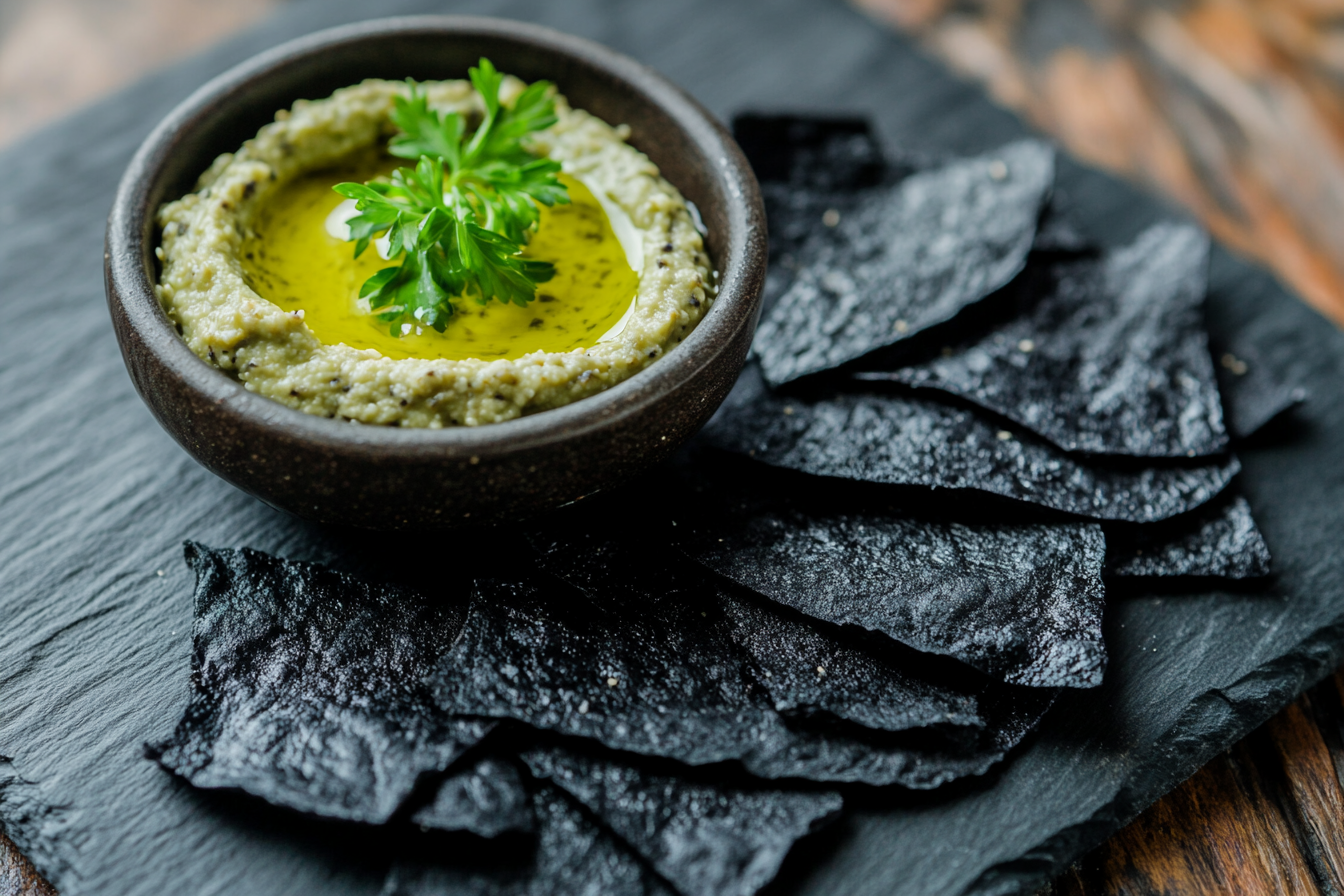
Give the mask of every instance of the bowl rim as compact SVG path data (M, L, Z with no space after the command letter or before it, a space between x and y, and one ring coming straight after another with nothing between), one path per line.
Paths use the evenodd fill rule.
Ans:
M589 434L644 411L699 374L743 326L754 326L766 258L763 202L751 166L724 127L696 100L650 67L594 41L535 24L494 17L458 15L414 15L371 19L317 31L261 52L218 75L193 92L162 119L137 150L120 181L107 224L104 260L108 302L119 303L129 326L169 372L226 413L333 452L395 457L501 457ZM161 307L145 263L155 209L148 206L176 138L211 113L212 106L232 98L279 67L333 48L400 34L428 34L474 34L522 41L572 56L629 87L662 110L703 154L727 199L723 257L713 260L719 274L719 292L712 307L687 338L652 364L609 389L562 406L498 423L433 429L358 424L311 415L252 392L191 352Z

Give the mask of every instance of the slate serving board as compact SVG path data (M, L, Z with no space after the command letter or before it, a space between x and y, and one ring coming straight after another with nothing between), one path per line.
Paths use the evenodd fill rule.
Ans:
M135 147L162 114L208 77L261 49L314 29L369 16L370 5L350 0L307 0L244 36L139 84L5 151L7 187L0 195L0 587L0 824L65 895L141 893L376 894L393 853L410 849L478 854L479 843L450 835L409 844L404 833L317 822L235 795L195 792L141 757L141 744L168 734L187 698L192 581L181 555L182 540L242 546L365 572L387 568L352 535L299 523L245 496L196 466L153 422L125 375L108 323L100 281L102 226L118 178ZM1311 402L1243 448L1241 483L1275 556L1277 578L1251 588L1142 582L1111 586L1105 625L1112 662L1100 691L1066 693L1027 745L987 778L924 795L851 793L847 820L795 849L774 892L873 894L1007 893L1029 891L1271 713L1344 657L1344 335L1284 292L1271 277L1217 252L1213 270L1212 327L1239 335L1311 390ZM739 109L843 111L872 115L889 147L974 153L1022 135L1023 125L837 0L477 0L457 3L397 0L378 12L481 12L529 19L600 40L665 72L725 119ZM1060 184L1093 236L1111 245L1130 240L1148 223L1173 212L1106 177L1065 161Z

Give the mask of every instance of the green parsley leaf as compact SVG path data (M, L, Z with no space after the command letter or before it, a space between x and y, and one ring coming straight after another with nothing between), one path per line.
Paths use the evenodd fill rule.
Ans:
M526 306L536 295L536 286L554 277L554 265L520 256L539 221L539 206L569 203L568 190L559 181L560 164L534 155L525 146L527 136L556 123L550 82L538 81L525 88L508 107L498 97L503 78L487 58L468 73L485 106L485 117L469 136L461 114L434 111L415 82L408 79L409 97L397 97L391 119L401 132L389 142L389 152L398 158L416 159L415 169L398 167L387 181L338 184L334 191L356 202L357 215L348 221L356 258L375 240L387 237L390 258L401 264L381 269L362 284L360 295L393 335L402 335L417 325L443 331L454 313L454 299L469 297L482 304L494 300Z

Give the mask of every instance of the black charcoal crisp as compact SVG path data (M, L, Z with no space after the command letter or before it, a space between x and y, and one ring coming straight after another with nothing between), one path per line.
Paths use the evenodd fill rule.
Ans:
M772 879L793 844L839 813L843 803L840 794L831 791L751 787L643 768L614 755L596 756L558 747L539 747L521 756L536 777L547 779L581 803L648 862L684 896L751 896Z
M874 187L851 207L823 217L795 255L792 283L762 319L752 347L769 382L779 384L850 362L955 316L961 309L1005 285L1022 270L1033 241L1037 220L1053 181L1054 157L1051 147L1037 141L1019 141L985 155L920 171L891 186Z
M767 600L751 600L729 593L701 569L649 548L640 540L624 537L598 518L603 514L590 505L591 514L574 513L531 535L543 569L577 587L596 603L632 614L653 613L699 635L691 640L706 644L721 642L719 654L742 664L755 684L765 686L777 711L799 717L821 712L871 729L897 732L937 725L979 728L984 724L977 696L991 685L981 676L965 673L956 663L939 663L921 654L884 642L878 650L843 639L835 628L777 608Z
M450 773L439 785L432 801L412 814L411 822L425 828L454 831L468 831L484 837L494 837L507 831L531 831L534 826L532 799L513 760L494 756L486 756Z
M1051 263L1036 289L1022 289L1020 314L922 363L893 370L857 373L864 380L892 380L956 394L1022 425L1068 451L1158 457L1190 457L1217 454L1228 446L1219 393L1204 327L1202 305L1207 291L1208 235L1189 225L1157 224L1140 235L1135 242L1099 257Z
M789 395L769 391L755 365L748 365L729 397L706 428L703 438L712 446L746 455L768 464L812 474L881 483L983 491L1087 517L1149 523L1191 510L1218 495L1241 467L1232 455L1192 462L1142 466L1133 458L1090 458L1071 455L1020 428L999 426L975 410L902 391L899 385L856 381L821 385Z
M715 512L678 523L679 546L700 562L729 579L812 617L880 632L921 651L950 655L1006 682L1037 687L1095 687L1101 680L1107 659L1101 631L1104 590L1101 574L1105 544L1100 526L1090 523L964 524L922 519L893 512L820 509L778 495L769 497L720 485Z
M395 587L374 585L315 565L278 559L252 550L213 550L188 542L185 555L196 576L192 697L173 736L148 750L164 767L202 788L239 788L276 804L325 816L372 823L385 822L401 805L422 775L442 771L491 729L490 721L451 718L437 710L423 681L461 627L462 609L450 603L430 601Z
M442 708L452 713L516 719L540 728L593 739L615 749L670 758L697 765L736 759L757 776L931 787L989 768L1016 739L1001 737L1006 718L1039 718L1049 697L993 683L957 663L921 656L927 677L877 657L856 657L844 643L816 644L813 622L770 623L772 612L727 595L712 581L650 564L646 558L587 535L570 540L551 539L543 565L578 580L573 583L545 574L482 581L459 640L447 656L435 692ZM772 682L770 663L793 664L797 679ZM862 668L866 675L831 674L825 664L837 658L840 670ZM753 650L766 651L766 663L758 666ZM864 723L884 725L884 732L863 728ZM908 650L888 641L894 655Z
M553 786L543 784L531 798L538 829L536 848L524 852L505 866L472 866L470 856L455 856L440 864L419 859L394 862L379 896L573 896L584 893L593 896L675 896L672 890L629 847L597 824L578 806Z
M1269 574L1271 557L1267 545L1252 516L1248 502L1241 495L1230 495L1186 515L1152 526L1117 526L1107 533L1107 573L1118 576L1196 576L1240 579L1261 577Z

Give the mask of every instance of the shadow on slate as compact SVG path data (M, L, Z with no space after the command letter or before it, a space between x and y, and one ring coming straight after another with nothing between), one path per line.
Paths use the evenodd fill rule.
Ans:
M442 708L452 714L515 719L545 730L597 740L607 747L699 765L736 760L754 775L928 788L989 769L1047 707L1054 694L1000 685L957 663L917 654L889 641L881 653L855 647L824 626L730 594L710 578L595 531L589 516L556 514L546 532L532 535L544 573L479 582L462 633L444 662L434 693Z
M658 878L630 848L604 829L555 787L541 786L531 798L538 829L536 847L525 858L517 856L507 869L478 870L435 862L398 860L390 870L379 896L572 896L579 893L606 896L674 896L674 891Z
M531 798L514 761L503 756L487 755L447 775L436 789L432 801L410 815L410 822L425 828L453 831L466 831L488 838L507 832L531 832L535 825Z
M1107 575L1124 576L1189 576L1240 579L1261 577L1270 574L1271 560L1268 547L1251 514L1251 508L1240 494L1227 494L1191 513L1149 526L1107 525Z
M954 160L913 173L896 183L851 192L846 201L810 221L819 203L805 194L809 187L790 187L805 196L802 202L772 203L771 226L805 232L790 260L791 281L764 312L752 346L767 380L777 385L853 361L953 317L963 308L1005 285L1022 270L1035 235L1037 221L1053 181L1054 150L1040 141L1019 141L980 157Z
M1274 364L1260 354L1253 341L1243 336L1229 343L1216 344L1211 348L1217 360L1217 373L1228 427L1236 438L1247 439L1281 415L1307 400L1306 390L1278 375Z
M818 382L783 393L770 392L756 366L749 363L731 394L704 430L706 444L752 457L762 462L815 475L933 488L974 489L1082 516L1136 522L1153 522L1191 510L1219 494L1241 467L1233 455L1148 468L1126 458L1095 458L1068 454L1030 433L999 427L974 410L911 394L884 383L864 383L847 379Z
M1192 457L1218 454L1227 448L1220 398L1205 331L1203 305L1207 289L1208 237L1189 225L1159 224L1145 231L1134 243L1098 257L1034 262L1046 269L1037 276L1022 276L1007 289L1012 318L945 348L930 360L893 370L860 372L856 377L872 381L891 380L955 394L1032 430L1067 451L1152 457Z
M161 764L200 788L236 787L276 804L323 816L372 823L387 822L425 774L441 772L492 729L490 721L451 718L436 709L423 681L450 646L462 623L463 608L304 563L290 562L247 549L215 551L188 542L185 557L197 575L192 669L193 697L172 737L146 749Z
M691 557L725 578L816 619L874 630L923 652L948 655L1009 683L1035 687L1091 687L1100 683L1107 659L1100 629L1105 592L1101 576L1105 545L1100 525L1082 522L1019 523L944 519L908 507L863 505L837 496L833 482L756 476L733 465L724 469L719 453L706 450L678 467L675 491L680 496L668 537Z
M826 191L846 192L898 181L912 170L911 166L890 165L868 119L843 116L808 116L741 113L733 116L732 129L734 138L748 159L758 180L769 189L781 184L787 189L773 194L777 199L813 193L824 196ZM819 222L826 206L821 205L816 215L800 220L780 220L785 232L799 228L791 234L796 241L802 241ZM779 238L772 231L771 240Z
M791 845L835 817L843 806L840 794L823 790L783 790L723 780L722 774L689 779L684 772L645 771L615 755L599 756L551 745L525 751L521 757L534 774L568 793L643 857L684 896L750 896L774 878Z
M1059 255L1077 255L1095 252L1098 248L1086 234L1077 212L1068 198L1055 186L1039 219L1032 247L1032 253Z
M744 112L733 117L733 134L758 177L767 214L770 263L762 293L762 314L768 315L788 288L798 267L797 256L809 239L825 226L828 211L844 216L854 210L867 188L895 185L922 164L910 159L897 161L886 156L868 121L864 118L753 114Z

